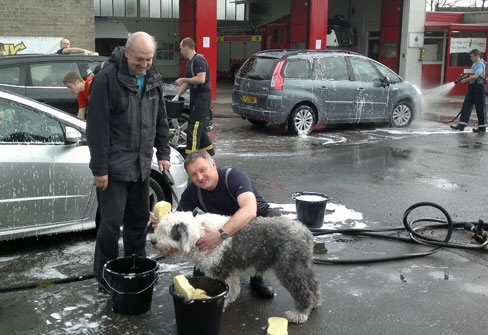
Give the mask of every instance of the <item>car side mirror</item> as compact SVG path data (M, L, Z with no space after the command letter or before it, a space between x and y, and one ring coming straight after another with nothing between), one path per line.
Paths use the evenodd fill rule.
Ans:
M382 78L382 86L385 87L389 87L391 85L391 81L389 77L386 76Z
M80 142L82 138L82 136L81 132L71 127L66 127L65 132L65 142L68 144L75 144Z

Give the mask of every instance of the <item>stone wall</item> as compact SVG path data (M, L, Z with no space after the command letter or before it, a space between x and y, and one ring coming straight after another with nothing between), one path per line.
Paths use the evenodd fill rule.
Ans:
M64 0L60 1L50 0L0 0L0 36L52 37L64 37L69 38L72 47L79 47L94 50L95 46L95 32L93 0Z

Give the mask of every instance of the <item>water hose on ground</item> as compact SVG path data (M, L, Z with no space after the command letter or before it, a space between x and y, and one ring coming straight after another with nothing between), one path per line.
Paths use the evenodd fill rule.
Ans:
M420 244L433 247L427 251L394 256L364 259L327 259L314 257L314 263L319 264L334 264L347 265L386 262L416 258L430 255L444 248L454 248L470 250L485 250L488 244L487 234L488 225L481 220L477 222L453 222L448 212L439 205L431 202L419 202L409 207L405 212L403 216L403 221L404 227L399 228L377 229L311 229L314 236L319 236L333 234L337 234L363 236L400 241L403 242ZM433 207L440 211L445 217L445 219L429 218L423 218L409 221L409 216L412 211L421 207ZM479 244L474 245L470 244L462 244L450 242L451 237L455 229L462 229L471 232L472 236ZM419 232L426 229L447 229L445 239L441 240L424 235ZM395 232L408 232L409 237L395 236L390 233Z

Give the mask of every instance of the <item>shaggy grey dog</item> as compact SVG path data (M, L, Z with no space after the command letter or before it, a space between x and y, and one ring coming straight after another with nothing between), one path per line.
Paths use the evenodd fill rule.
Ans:
M173 212L163 218L154 232L153 242L158 250L165 251L172 249L176 249L190 258L198 268L208 276L226 281L229 286L229 292L225 302L225 306L235 301L240 293L240 275L252 275L272 269L280 282L289 292L294 300L295 311L286 311L286 318L293 323L303 323L307 321L310 311L321 304L320 287L312 268L313 238L311 233L302 223L283 217L257 217L235 235L223 241L213 252L209 253L200 251L196 244L197 240L206 233L202 223L218 229L224 225L228 217L207 213L194 216L191 212Z

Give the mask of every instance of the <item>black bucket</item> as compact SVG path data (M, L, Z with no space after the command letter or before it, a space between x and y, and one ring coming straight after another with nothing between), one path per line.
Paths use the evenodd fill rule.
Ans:
M309 228L321 228L324 222L324 219L328 197L324 194L312 192L295 192L292 196L296 203L296 207L297 219L307 226Z
M228 291L228 286L224 281L203 276L189 277L188 280L193 287L205 290L209 298L203 299L193 299L186 302L182 296L177 294L174 288L174 284L170 284L169 291L173 297L175 316L178 335L218 335L220 332L220 327L224 304L225 296Z
M109 261L104 265L103 272L103 277L110 289L111 293L113 311L125 315L134 315L144 313L150 309L152 300L153 286L157 279L157 271L159 267L157 262L148 258L135 256L123 257Z
M164 98L165 105L167 114L167 118L177 118L181 117L182 111L183 113L185 99L183 97L179 97L179 101L172 101L172 99L176 96L174 95L165 95Z

